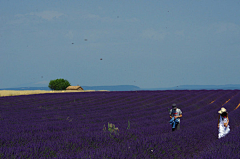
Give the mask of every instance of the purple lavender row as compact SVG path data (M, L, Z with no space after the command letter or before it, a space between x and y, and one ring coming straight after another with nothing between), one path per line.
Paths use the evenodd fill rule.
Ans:
M49 131L51 132L51 130L54 132L53 130L55 130L57 129L53 127L49 127ZM134 150L130 150L134 153L135 153ZM59 127L59 130L61 130L61 127ZM148 151L151 153L153 151ZM66 135L68 134L70 133L66 133ZM114 154L113 152L112 155ZM93 138L93 140L94 140L94 139ZM50 148L50 150L51 150L51 149ZM74 155L73 154L73 156L74 156ZM115 157L116 157L116 156L115 155Z
M240 158L240 134L240 118L239 113L240 115L240 109L236 109L229 114L229 118L231 127L230 133L228 134L224 137L220 139L215 141L216 142L209 143L205 149L195 156L198 158L217 158L221 159L230 158Z
M189 117L185 120L183 117L183 120L181 122L181 128L183 129L188 127L192 127L192 123L196 122L198 125L202 123L214 120L216 120L218 116L218 114L216 113L221 106L220 106L213 103L206 106L205 107L210 111L206 111L206 109L203 109L197 110L195 114L187 113L183 116L185 117L185 116ZM140 123L148 123L145 126L142 126L141 127L141 132L146 135L147 134L152 134L152 135L157 133L158 134L166 133L170 132L169 124L163 121L161 123L163 124L158 124L157 128L155 125L151 124L152 123L156 120L154 119L150 119L148 120L143 121ZM233 98L233 104L235 100L235 106L239 105L238 104L238 100L240 97L240 93L239 91L238 95ZM218 100L221 101L223 100L220 98L215 101L218 103ZM157 129L156 131L152 131L153 128ZM144 127L148 128L145 130ZM224 98L226 97L221 97ZM198 121L200 122L197 122Z
M159 124L157 125L158 129L158 134L161 133L159 134L164 133L168 133L170 130L169 124L165 122L169 120L169 114L165 114L163 118L160 117L157 119L158 118L153 118L150 116L149 116L150 118L148 119L146 119L146 115L141 119L137 119L140 120L141 120L142 126L141 124L141 129L145 127L146 126L149 129L151 129L151 127L155 127L155 124L150 124L155 122L154 121L158 120L160 122L158 122ZM153 114L155 113L151 113L151 112L148 114ZM187 115L188 115L188 113L184 114ZM159 118L161 119L160 121ZM144 125L142 124L145 124L145 126ZM222 98L224 98L223 96ZM202 118L204 118L203 116ZM147 112L146 113L147 115Z

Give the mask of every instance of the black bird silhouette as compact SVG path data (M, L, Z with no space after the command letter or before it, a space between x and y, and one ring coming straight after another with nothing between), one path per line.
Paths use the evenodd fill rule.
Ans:
M74 44L73 42L72 44Z
M99 59L102 60L102 58Z

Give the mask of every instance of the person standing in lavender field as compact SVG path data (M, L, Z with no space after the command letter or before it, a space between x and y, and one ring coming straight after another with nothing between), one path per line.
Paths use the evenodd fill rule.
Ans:
M218 137L219 139L227 135L230 131L230 126L228 125L229 123L228 113L227 111L223 106L219 112L218 110L219 115L218 122L218 128L219 132Z
M172 108L169 112L171 120L169 122L172 126L172 131L179 130L180 130L180 117L182 117L182 112L178 107L177 109L177 105L174 103L173 105L172 103Z

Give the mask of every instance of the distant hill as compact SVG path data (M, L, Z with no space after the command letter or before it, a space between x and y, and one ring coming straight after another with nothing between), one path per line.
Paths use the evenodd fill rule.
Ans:
M132 85L116 85L114 86L80 86L85 90L101 90L118 91L127 91L136 90L140 90L140 88L136 86ZM16 88L4 88L0 89L1 90L52 90L48 87L20 87Z
M234 89L240 90L240 84L229 84L227 85L181 85L173 87L163 88L145 88L142 90L216 90L220 89L225 90L236 90Z
M117 91L128 91L135 90L139 90L142 88L132 85L118 85L114 86L80 86L85 90L102 90Z
M124 85L106 86L80 86L85 90L100 90L119 91L126 91L145 90L215 90L219 89L226 90L240 90L240 84L230 84L226 85L181 85L173 87L161 88L141 88L137 86L131 85ZM49 87L18 87L16 88L1 88L0 90L50 90Z

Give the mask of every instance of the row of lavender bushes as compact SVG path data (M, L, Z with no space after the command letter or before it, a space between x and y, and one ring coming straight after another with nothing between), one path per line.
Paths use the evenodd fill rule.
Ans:
M231 134L235 132L240 121L235 112L238 111L233 109L239 102L239 91L151 91L143 91L141 92L121 92L99 93L86 93L58 95L34 95L23 97L4 97L4 99L0 99L2 112L1 115L2 124L1 130L1 157L12 158L37 158L39 157L50 158L91 158L191 158L197 156L206 151L211 155L209 151L204 148L214 142L218 143L217 134L217 112L223 104L229 112L231 130ZM168 122L170 119L167 111L173 102L177 102L183 113L183 117L181 120L181 130L171 134L171 128ZM108 126L108 131L106 131L106 127L100 128L105 121L113 121ZM230 99L229 103L224 103ZM125 121L129 122L125 126Z

